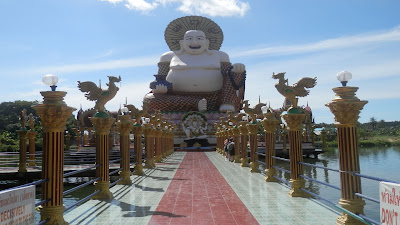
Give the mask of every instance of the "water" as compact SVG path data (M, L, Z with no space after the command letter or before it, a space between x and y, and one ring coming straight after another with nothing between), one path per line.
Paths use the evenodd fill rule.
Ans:
M361 174L377 177L400 183L400 177L399 173L400 169L400 147L376 147L374 148L360 148L359 150L360 168ZM322 169L303 166L304 171L304 175L320 181L328 183L335 186L340 187L340 182L339 173ZM320 155L318 159L304 159L304 162L316 165L323 166L334 169L339 169L338 153L338 149L330 149ZM306 188L319 195L337 204L340 198L340 191L312 181L306 181ZM362 193L367 196L379 200L379 182L369 179L361 178L362 184ZM379 204L365 199L366 205L364 211L365 215L379 222ZM277 161L277 166L289 169L288 163L286 162ZM278 176L288 179L290 178L286 174L278 173Z

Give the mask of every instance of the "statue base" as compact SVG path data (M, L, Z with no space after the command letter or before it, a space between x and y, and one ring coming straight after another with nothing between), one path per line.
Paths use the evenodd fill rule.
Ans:
M209 145L208 139L199 139L196 138L192 139L184 140L184 141L187 145L187 147L208 147Z

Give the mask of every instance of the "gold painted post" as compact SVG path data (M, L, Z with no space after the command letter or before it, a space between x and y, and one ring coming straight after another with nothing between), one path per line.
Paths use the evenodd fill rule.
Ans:
M142 159L142 133L144 129L141 125L140 123L135 123L132 128L132 130L134 134L134 149L136 157L136 165L135 163L133 174L136 175L143 175L145 174L143 170Z
M261 172L258 167L259 167L259 163L257 162L258 158L258 154L256 154L258 148L257 137L257 133L259 125L257 123L253 123L247 124L247 126L249 133L250 154L250 172L255 173L259 173Z
M144 124L144 129L145 147L146 157L144 169L145 168L151 169L154 168L154 160L153 156L154 150L154 145L153 130L150 124L146 123L148 124Z
M276 175L276 169L274 168L273 167L275 163L275 159L271 157L275 156L275 151L276 133L276 129L279 122L276 118L274 113L264 113L264 118L262 121L265 133L265 164L266 162L265 169L266 174L265 181L268 182L277 182L278 180L274 177L272 176Z
M248 160L247 144L248 140L248 135L247 122L245 121L241 121L240 124L239 128L241 137L241 142L240 140L241 146L240 145L241 151L241 162L240 166L243 167L249 167Z
M42 179L49 179L49 181L42 184L42 200L52 199L51 201L44 203L40 210L41 220L50 219L46 224L68 224L63 217L63 213L65 208L63 205L63 177L64 155L64 132L67 118L69 118L76 109L71 107L67 106L63 100L67 92L57 91L40 92L44 99L43 103L33 107L41 119L41 121L43 128L43 147L42 170Z
M100 177L100 180L95 183L95 191L99 190L101 191L91 198L95 199L113 199L113 196L109 189L110 182L109 171L109 143L110 139L109 136L112 125L115 121L115 119L110 117L104 112L97 112L94 117L90 119L93 125L95 131L96 137L96 165L102 165L96 168L96 177Z
M120 134L120 155L122 159L120 163L122 169L123 170L119 172L119 177L123 179L117 184L127 185L131 185L132 183L131 179L130 178L131 173L130 168L130 152L129 148L130 144L130 138L129 140L130 133L132 126L132 122L130 116L131 115L119 115L118 118L117 126Z
M37 133L37 132L36 132L32 130L31 129L28 133L29 139L29 161L28 165L31 166L36 166L35 157L35 140Z
M301 112L298 108L292 108L288 110L288 113L282 116L286 122L288 131L289 141L290 168L290 177L291 189L288 194L293 197L306 197L306 193L299 189L305 187L305 183L304 179L299 176L303 173L302 165L297 162L303 162L302 149L302 141L301 137L302 123L305 118L305 114Z
M18 172L27 172L26 163L27 165L27 142L28 130L24 129L26 130L17 130L17 131L19 138L19 167Z
M333 90L336 94L335 98L330 103L326 104L334 115L337 132L339 156L340 177L341 183L341 197L339 204L344 208L355 214L364 214L363 210L364 208L365 202L362 198L355 195L355 193L362 193L361 186L361 178L352 174L355 173L360 173L359 157L358 150L357 129L356 127L360 112L368 101L360 101L355 95L355 93L358 89L358 87L348 87L344 86L342 87L333 88ZM363 224L363 223L344 213L342 213L337 219L337 224Z
M155 134L155 158L154 156L155 163L159 163L162 162L161 149L161 139L162 131L157 128L156 127Z
M29 116L29 125L30 129L28 134L29 144L29 160L28 165L31 166L36 166L35 158L35 139L37 134L38 133L34 131L35 129L34 127L35 121L34 117L32 113L30 113Z
M234 152L235 150L234 161L232 162L237 163L241 163L240 147L240 131L238 127L236 126L235 125L232 129L232 131L234 139Z

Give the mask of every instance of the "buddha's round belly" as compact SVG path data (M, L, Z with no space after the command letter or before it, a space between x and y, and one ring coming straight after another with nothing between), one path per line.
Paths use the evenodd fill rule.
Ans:
M173 84L173 91L182 92L211 92L221 90L223 82L223 78L220 70L215 70L193 69L189 69L187 70L170 70L168 74L166 79Z

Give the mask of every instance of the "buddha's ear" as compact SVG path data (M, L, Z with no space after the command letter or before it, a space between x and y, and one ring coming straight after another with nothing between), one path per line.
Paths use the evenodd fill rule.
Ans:
M183 45L184 47L183 40L179 40L180 48L179 50L175 52L175 54L179 55L183 53L184 52L184 48Z

